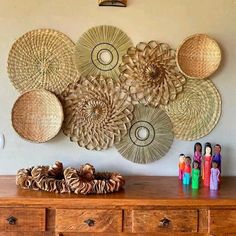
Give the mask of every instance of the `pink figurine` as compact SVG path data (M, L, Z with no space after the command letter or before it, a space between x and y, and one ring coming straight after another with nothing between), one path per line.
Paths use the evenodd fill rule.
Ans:
M202 157L202 147L201 143L197 142L196 144L195 142L194 149L194 156L193 161L197 161L199 164L199 168L201 167Z
M203 166L203 172L204 170L203 174L204 178L203 176L203 182L204 186L209 187L210 185L210 176L211 172L212 158L212 148L210 143L208 141L205 145L205 150Z
M179 180L183 180L183 176L185 163L185 155L184 154L180 154L179 157Z
M218 167L218 163L216 161L212 161L212 165L210 177L210 189L213 190L218 190L218 186L220 173L219 169L216 167Z

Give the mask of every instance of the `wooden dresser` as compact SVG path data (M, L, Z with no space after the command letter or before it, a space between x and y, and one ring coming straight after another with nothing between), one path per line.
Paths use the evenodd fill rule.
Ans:
M184 186L178 181L177 177L126 177L126 182L125 189L118 193L106 195L90 195L84 196L72 194L57 194L38 191L24 190L20 189L15 186L15 176L0 176L0 236L75 236L102 235L106 236L119 235L138 235L142 236L163 235L232 235L236 235L236 177L224 177L219 191L211 191L207 188L201 187L199 191L193 190L189 187Z

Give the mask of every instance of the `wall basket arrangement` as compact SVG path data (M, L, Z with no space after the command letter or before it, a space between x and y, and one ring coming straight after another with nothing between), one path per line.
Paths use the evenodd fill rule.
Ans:
M32 90L22 94L16 101L13 107L12 112L12 123L13 127L18 134L23 138L30 141L40 143L45 142L53 138L60 131L63 120L63 110L60 102L55 95L48 91L44 90Z

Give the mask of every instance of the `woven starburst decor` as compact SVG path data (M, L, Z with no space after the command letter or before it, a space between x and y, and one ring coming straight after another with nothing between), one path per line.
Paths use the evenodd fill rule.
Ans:
M55 93L59 94L66 88L68 84L78 79L78 73L76 68L74 65L72 57L74 51L75 45L67 36L60 32L50 29L37 29L26 33L17 40L13 45L10 51L8 59L8 71L10 79L16 89L21 92L33 89L45 89Z
M221 98L219 93L215 86L209 79L205 80L188 79L186 84L184 86L184 92L178 95L177 99L167 105L162 107L168 114L173 124L173 130L176 138L182 140L195 140L207 135L211 132L218 122L221 114Z
M170 101L174 100L178 93L182 92L182 87L186 80L184 76L180 73L177 67L175 59L175 51L170 48L168 44L159 43L155 41L150 41L152 42L146 43L140 42L136 47L132 47L128 50L126 55L122 59L123 61L119 68L121 73L121 79L125 86L130 92L134 104L141 103L147 105L151 105L156 107L160 104L166 104Z
M145 164L159 159L165 155L168 151L171 146L173 139L172 124L168 116L165 112L158 108L146 107L143 105L135 105L134 116L131 127L128 133L119 143L115 145L118 150L122 156L131 161L137 163Z
M127 132L131 124L133 108L131 101L126 92L123 91L118 81L114 81L111 77L95 76L89 76L81 79L80 83L76 83L70 84L66 90L62 94L62 103L64 107L65 117L63 128L65 134L70 137L71 141L78 142L79 146L92 150L93 149L98 150L110 148L115 143L119 142L121 139Z
M79 72L84 76L91 75L96 75L100 74L106 76L114 78L118 77L119 73L118 67L121 61L121 57L126 53L127 49L133 45L130 39L123 31L116 27L105 25L97 26L90 29L82 35L76 44L76 49L74 55L74 60Z

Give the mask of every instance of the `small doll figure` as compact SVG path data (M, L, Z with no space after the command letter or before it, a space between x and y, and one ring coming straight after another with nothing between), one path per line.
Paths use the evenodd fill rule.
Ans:
M181 180L183 180L183 176L185 163L185 155L184 154L180 154L179 157L179 180L183 181Z
M199 164L199 168L201 167L202 155L202 147L201 143L197 142L196 144L195 142L194 149L194 156L193 160L198 162Z
M185 185L189 185L190 183L191 166L191 158L188 156L186 156L185 159L184 171L183 176L183 184Z
M209 187L210 185L210 177L212 161L212 148L210 143L208 141L205 145L205 150L203 166L204 176L203 182L204 186Z
M193 163L192 176L192 189L198 189L199 187L199 181L200 173L199 166L199 162L195 160Z
M213 190L218 190L218 186L219 180L220 172L218 168L218 163L216 161L212 161L212 165L210 177L210 189Z
M221 174L221 158L222 160L221 153L221 146L220 144L216 144L214 147L214 154L212 160L213 161L217 162L218 166L218 168Z

